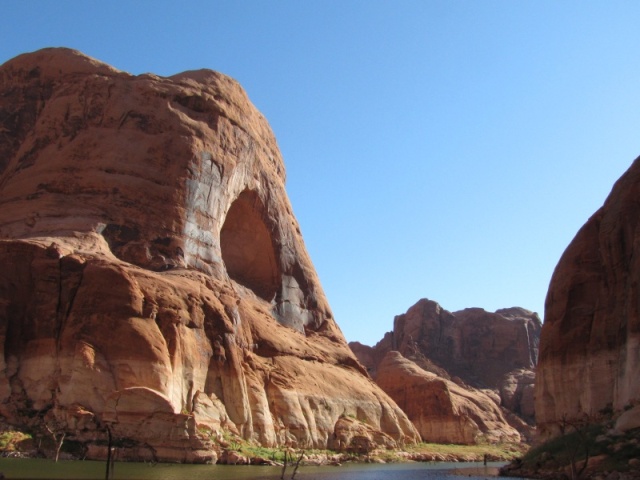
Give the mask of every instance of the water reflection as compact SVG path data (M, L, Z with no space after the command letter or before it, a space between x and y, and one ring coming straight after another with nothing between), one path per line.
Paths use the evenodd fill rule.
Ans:
M429 463L375 464L349 464L338 467L300 467L296 475L296 480L409 480L417 479L446 480L464 479L469 480L477 480L495 476L497 469L503 463L491 463L486 467L479 463L452 463L435 462ZM230 480L234 479L277 480L281 478L282 468L276 467L211 465L191 465L128 463L116 463L113 478L117 480ZM37 459L0 459L0 470L7 479L36 479L101 480L105 478L105 462L85 461L62 461L55 463L49 460ZM288 468L284 479L290 479L294 469Z

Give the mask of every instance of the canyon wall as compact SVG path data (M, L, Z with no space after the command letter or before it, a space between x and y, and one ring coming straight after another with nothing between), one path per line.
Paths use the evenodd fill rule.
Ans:
M515 428L509 425L494 396L485 391L471 388L425 370L396 351L389 351L378 366L376 380L379 386L395 400L407 414L418 430L423 441L431 443L466 444L510 442L521 442L521 436Z
M418 440L416 429L393 401L371 381L348 347L334 319L306 249L286 194L284 165L269 125L233 79L206 69L172 76L130 75L69 49L47 49L14 58L0 67L0 265L0 413L9 423L31 429L46 428L67 432L69 437L87 445L104 444L107 427L117 439L127 439L129 458L211 462L224 435L232 434L264 445L346 449L363 430L345 418L365 423L380 446L391 447Z
M536 414L542 439L558 434L560 423L568 421L597 421L601 417L631 409L624 417L636 416L635 427L640 426L640 361L640 289L640 236L638 208L640 201L640 160L636 159L629 169L616 183L604 204L579 231L562 256L552 276L545 304L545 321L542 329L536 387Z
M360 361L380 386L392 396L418 428L424 440L460 443L473 443L480 439L492 441L518 441L519 437L514 428L527 440L531 440L535 421L533 392L541 322L537 314L518 307L499 310L493 314L477 307L451 313L433 301L422 298L405 313L394 318L394 329L372 348L353 341L350 346ZM439 433L429 426L429 422L440 423ZM403 358L391 361L389 355L395 352ZM448 436L445 441L441 437L446 431Z

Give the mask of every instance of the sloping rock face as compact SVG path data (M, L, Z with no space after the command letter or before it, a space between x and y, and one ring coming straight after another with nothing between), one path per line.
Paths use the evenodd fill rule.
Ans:
M387 353L377 368L376 383L395 400L407 414L417 428L424 441L434 443L474 444L481 441L496 442L519 442L521 438L518 432L508 424L495 402L481 391L464 387L430 372L425 371L413 362L403 357L399 352L392 351Z
M269 126L234 80L207 69L164 78L149 74L132 76L69 49L47 49L15 58L0 67L0 265L0 413L15 425L57 430L91 446L105 441L107 426L116 439L127 439L128 458L188 461L215 460L215 440L227 431L268 446L349 448L347 415L369 424L386 446L416 441L418 434L402 411L369 378L353 356L335 322L311 262L285 192L284 164Z
M353 341L350 347L375 380L379 383L379 366L389 352L396 351L425 371L433 373L443 380L451 380L470 391L483 391L501 407L506 421L518 430L525 441L531 441L534 433L535 418L533 392L535 377L534 369L537 359L541 322L537 314L518 307L502 309L492 313L479 308L471 308L451 313L434 301L421 299L405 313L394 318L394 330L388 333L373 348ZM402 408L406 408L403 402L387 390ZM405 410L413 420L412 414Z
M500 392L506 407L533 422L533 371L537 361L541 322L537 314L518 307L499 310L493 314L477 307L452 313L444 309L436 302L422 298L404 314L395 317L393 331L387 333L377 345L370 347L355 343L349 344L360 361L375 378L378 365L389 351L399 351L404 356L417 362L420 367L446 378L456 378L472 387L494 389Z
M545 306L545 322L542 330L536 387L536 414L543 439L557 433L559 422L589 419L594 422L604 413L615 413L640 402L640 291L638 287L640 279L640 225L638 211L640 200L640 159L636 159L629 169L616 183L604 204L583 226L563 254L552 276Z

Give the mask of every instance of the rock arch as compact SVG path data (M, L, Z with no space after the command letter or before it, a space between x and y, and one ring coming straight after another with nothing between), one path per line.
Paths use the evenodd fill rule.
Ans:
M251 190L244 190L232 204L228 212L220 234L220 242L222 257L228 276L238 283L250 289L258 296L268 301L272 301L281 284L281 274L271 233L264 221L265 213L265 208L257 193Z

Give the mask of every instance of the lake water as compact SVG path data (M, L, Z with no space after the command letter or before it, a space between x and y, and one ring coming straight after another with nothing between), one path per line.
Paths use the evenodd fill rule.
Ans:
M440 480L454 480L458 479L475 480L485 479L496 475L497 468L504 463L491 463L486 467L479 463L458 463L428 462L422 463L379 464L348 464L338 467L327 466L321 467L301 466L296 475L295 480L410 480L417 479ZM139 463L116 463L113 478L117 480L230 480L234 479L277 480L281 478L282 467L206 465L149 464ZM0 470L7 479L96 480L105 478L105 463L92 461L60 461L56 463L50 460L0 458ZM294 469L288 467L284 479L290 479Z

